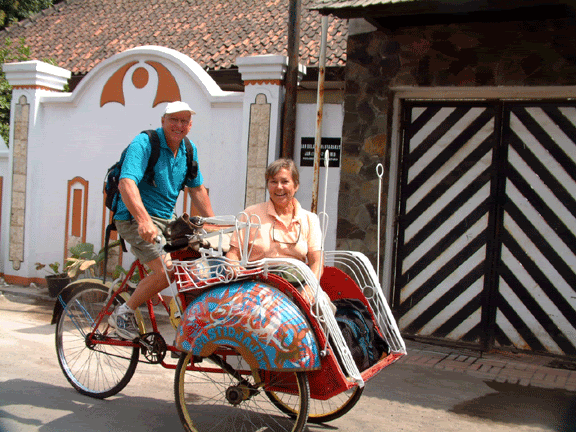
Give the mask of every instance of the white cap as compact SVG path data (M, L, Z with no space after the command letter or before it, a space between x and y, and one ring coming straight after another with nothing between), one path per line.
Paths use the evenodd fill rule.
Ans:
M180 101L174 101L176 102L171 102L167 104L166 109L165 107L164 115L169 114L186 111L190 112L192 115L197 114L190 107L187 103Z

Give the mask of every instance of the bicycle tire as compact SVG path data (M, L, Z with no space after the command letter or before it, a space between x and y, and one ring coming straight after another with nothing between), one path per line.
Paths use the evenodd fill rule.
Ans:
M105 305L108 294L107 286L90 283L77 290L67 302L56 323L56 336L55 341L58 360L63 373L72 386L80 393L98 399L103 399L114 395L124 389L132 377L138 364L139 352L138 347L119 346L98 344L93 347L89 347L86 341L86 336L91 330L91 324ZM117 295L112 308L124 302L124 299ZM107 323L104 319L100 326L103 330L109 328Z
M316 424L329 422L341 417L350 411L356 404L360 398L363 392L363 388L356 386L331 398L326 400L310 399L310 405L308 417L308 422ZM278 409L290 416L296 416L297 412L292 395L285 393L280 394L272 391L267 391L266 394Z
M253 431L284 432L301 432L306 426L309 402L309 386L306 372L281 373L281 381L258 383L260 374L259 370L253 370L251 375L241 376L252 384L258 387L258 392L248 396L251 392L235 378L221 367L204 359L196 365L212 368L212 372L192 371L187 368L192 357L190 353L180 358L176 369L175 380L175 398L179 416L185 430L189 432ZM278 416L278 410L265 395L265 389L272 385L286 385L289 376L291 389L297 392L298 404L301 410L295 417ZM238 354L232 367L244 369L249 368ZM241 401L232 397L242 393ZM227 357L229 363L231 357Z

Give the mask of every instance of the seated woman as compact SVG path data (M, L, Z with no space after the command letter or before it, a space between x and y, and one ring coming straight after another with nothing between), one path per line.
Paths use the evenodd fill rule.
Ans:
M280 257L294 258L307 263L315 276L319 280L322 274L323 264L321 247L322 235L318 215L303 209L294 196L299 186L299 173L294 162L289 159L278 159L269 165L265 173L265 178L270 197L269 201L247 207L244 212L249 216L256 215L260 218L261 226L254 238L250 238L251 246L250 261L256 261L265 258L273 258ZM226 257L233 260L241 260L238 237L235 233L230 240L230 249ZM310 303L314 303L314 293L308 289L304 294Z

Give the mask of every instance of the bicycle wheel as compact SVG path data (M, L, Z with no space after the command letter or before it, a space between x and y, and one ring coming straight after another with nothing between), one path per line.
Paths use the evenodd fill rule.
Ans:
M96 284L88 284L70 297L56 324L56 348L59 363L66 377L73 387L82 394L101 399L107 398L120 392L128 383L134 374L138 361L139 351L138 347L108 345L98 344L91 347L87 342L86 337L91 331L92 324L105 305L108 294L107 288ZM108 327L107 323L104 319L95 335L103 336ZM124 301L119 295L111 307L115 307Z
M309 388L306 374L302 372L270 374L274 379L260 380L261 372L254 369L250 375L239 375L233 371L249 369L240 355L226 356L226 366L211 358L194 365L204 368L211 368L211 371L194 371L187 368L192 357L189 353L180 359L176 369L175 382L175 395L178 412L185 430L193 432L240 431L252 432L257 431L277 432L282 431L301 432L304 428L307 420L309 397ZM294 398L299 408L298 413L294 418L281 416L265 394L266 389L283 388L294 393Z
M308 422L317 424L332 421L342 416L351 410L356 404L360 398L364 389L356 386L341 393L327 400L320 400L311 398L308 418ZM298 411L298 407L293 395L286 393L279 393L272 391L267 391L266 394L278 409L291 416L296 416Z

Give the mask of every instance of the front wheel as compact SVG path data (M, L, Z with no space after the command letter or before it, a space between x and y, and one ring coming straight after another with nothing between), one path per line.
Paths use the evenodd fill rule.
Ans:
M101 399L109 397L118 393L126 386L134 374L138 361L139 351L138 347L87 343L87 336L92 330L92 326L107 302L108 290L105 286L100 286L96 284L88 284L77 291L68 300L56 323L56 348L59 363L66 377L73 387L82 394ZM94 336L105 339L108 326L105 316ZM111 308L115 307L125 300L117 296Z
M180 357L175 376L175 395L178 413L186 431L197 432L245 431L250 432L260 431L275 432L300 432L305 428L307 419L309 402L309 388L307 376L304 372L278 373L255 370L250 371L249 367L239 354L234 353L224 356L212 356L193 363L191 353ZM293 417L282 416L265 394L270 391L291 393L299 412Z

